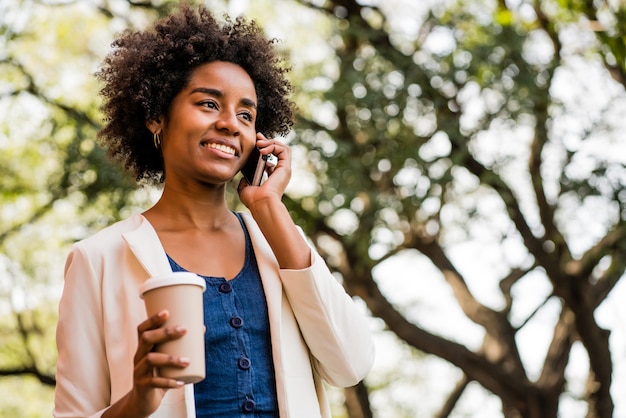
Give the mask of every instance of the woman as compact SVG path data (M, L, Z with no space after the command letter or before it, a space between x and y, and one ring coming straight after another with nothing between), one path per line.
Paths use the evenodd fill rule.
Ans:
M153 28L140 32L126 32L115 42L98 75L104 84L102 91L106 124L99 135L109 151L143 182L163 183L162 196L153 207L109 227L74 245L66 262L64 291L59 307L57 380L54 417L277 417L286 418L331 417L322 383L350 387L364 378L373 363L373 347L367 321L295 225L281 199L291 175L291 149L268 136L286 134L292 128L292 104L287 98L291 88L285 77L286 71L272 44L254 23L239 19L219 24L204 7L181 6L180 11L158 21ZM204 277L208 286L204 295L205 313L207 378L194 386L155 375L158 366L186 367L188 359L170 357L153 351L155 344L179 338L187 331L181 326L164 327L167 310L148 318L137 290L146 278L174 271L191 271ZM257 146L262 155L273 154L278 160L263 185L253 186L241 179L237 194L250 213L235 213L226 206L225 189Z

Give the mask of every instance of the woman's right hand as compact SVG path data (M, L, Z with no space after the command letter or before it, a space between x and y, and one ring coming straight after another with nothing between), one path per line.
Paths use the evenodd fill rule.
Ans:
M138 346L134 357L133 388L127 395L108 409L102 416L107 418L118 417L147 417L155 411L159 406L163 397L168 389L184 386L184 382L169 378L161 377L156 374L156 368L164 366L170 366L184 368L189 365L189 359L182 357L177 357L153 351L155 345L180 338L187 333L183 326L163 327L163 326L170 313L165 309L157 314L150 317L137 326L138 337Z

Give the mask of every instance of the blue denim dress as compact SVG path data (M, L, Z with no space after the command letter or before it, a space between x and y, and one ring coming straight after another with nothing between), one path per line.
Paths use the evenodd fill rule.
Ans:
M237 276L229 281L220 277L200 276L205 278L207 288L204 294L204 322L206 326L205 343L206 379L194 385L196 412L198 418L218 417L223 418L266 418L279 416L266 301L255 256L248 232L240 215L235 212L244 231L246 240L246 254L244 266ZM173 271L186 271L173 260L168 256Z

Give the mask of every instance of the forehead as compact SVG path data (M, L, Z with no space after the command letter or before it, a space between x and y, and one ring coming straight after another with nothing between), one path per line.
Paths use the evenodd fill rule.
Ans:
M217 88L225 93L237 94L241 97L245 97L256 101L256 92L253 81L246 71L240 66L236 64L228 62L217 61L204 64L196 68L192 73L187 88L190 89L208 87L213 88Z

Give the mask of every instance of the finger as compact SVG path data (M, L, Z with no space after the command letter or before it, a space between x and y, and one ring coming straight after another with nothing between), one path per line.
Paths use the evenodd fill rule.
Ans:
M175 388L183 386L185 384L183 381L157 376L152 377L150 382L151 386L158 388L162 388L166 389L171 388Z
M291 151L290 147L286 145L272 140L268 140L268 143L261 148L259 148L261 153L266 160L265 169L267 171L278 166L282 166L291 159L290 152Z
M154 370L160 367L173 367L182 369L189 366L190 362L189 358L175 356L163 353L151 352L144 356L141 360L135 367L134 374L136 379L141 379L142 377L155 375Z
M168 388L177 387L185 384L177 380L161 376L157 373L158 367L171 367L183 369L189 365L189 359L185 357L177 357L160 353L150 353L134 368L134 382L137 386L157 388Z
M168 378L156 375L147 375L140 379L135 381L136 386L142 390L148 389L164 389L175 388L183 386L185 383L176 379Z
M151 316L137 326L138 346L134 358L134 362L136 363L148 352L152 350L153 344L143 335L152 330L157 329L163 325L169 316L169 312L167 310L163 310Z
M276 155L276 151L277 152L282 149L289 148L285 144L273 138L269 139L262 134L257 132L257 146L262 154L265 155L272 154Z
M270 140L270 144L264 149L271 152L268 152L272 154L278 159L278 163L282 158L283 159L289 156L291 150L289 146L279 141L274 140Z
M163 325L169 316L169 311L163 310L156 314L151 316L137 326L138 335L150 329L154 329L159 327Z
M177 339L187 334L187 328L181 325L177 325L175 326L162 327L154 330L149 330L142 334L142 337L146 343L154 345Z
M163 327L151 330L148 330L140 334L139 339L139 346L145 348L147 352L151 351L154 345L177 339L183 336L187 333L187 329L182 326L179 325L171 327Z
M187 329L182 326L175 326L173 327L162 327L160 328L147 330L141 333L138 338L139 342L135 356L135 362L139 361L139 360L153 350L154 345L177 339L183 336L187 333Z

